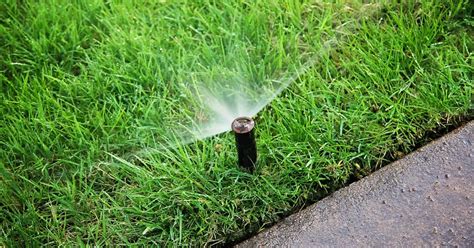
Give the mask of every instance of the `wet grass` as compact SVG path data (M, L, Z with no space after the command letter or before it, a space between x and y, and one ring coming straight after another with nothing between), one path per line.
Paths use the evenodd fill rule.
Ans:
M2 89L0 111L0 245L75 245L79 244L116 245L122 244L199 245L223 244L243 237L339 187L355 177L362 177L378 167L411 151L428 132L456 122L459 118L472 119L473 54L473 27L472 10L467 1L415 1L403 4L365 4L354 2L327 3L287 1L264 3L223 1L219 2L171 2L115 3L96 1L7 1L0 4L0 80ZM188 145L163 149L159 139L171 125L194 113L183 104L189 101L182 91L192 72L208 72L217 66L240 66L257 81L292 65L300 64L299 55L318 54L318 61L257 116L259 161L256 173L248 174L237 169L232 134L224 134ZM323 43L335 37L337 41L331 49L322 51Z

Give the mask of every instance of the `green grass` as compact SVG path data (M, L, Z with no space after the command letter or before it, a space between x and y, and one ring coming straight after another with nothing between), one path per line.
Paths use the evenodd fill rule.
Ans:
M358 178L412 150L429 130L472 116L473 58L473 10L468 1L409 1L403 4L390 3L364 4L356 2L320 3L312 1L288 1L260 3L255 1L137 1L110 2L96 1L7 1L0 2L0 100L0 245L75 245L79 244L116 245L120 244L209 245L231 242L274 222L302 206L340 187L353 178ZM167 129L194 112L192 101L184 90L191 79L199 81L211 76L218 77L221 70L235 68L258 86L305 62L310 56L317 56L318 61L257 116L259 161L256 173L248 174L237 169L232 134L224 134L185 146L163 149L161 143ZM337 39L330 49L324 50L324 42Z

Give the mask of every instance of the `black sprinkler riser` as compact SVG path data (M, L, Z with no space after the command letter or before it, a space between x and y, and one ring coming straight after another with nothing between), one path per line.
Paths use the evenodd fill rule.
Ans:
M235 138L238 156L238 162L239 166L249 171L254 171L257 158L257 154L256 143L254 133L255 122L251 118L247 117L239 117L233 121L232 125L232 129L235 135Z

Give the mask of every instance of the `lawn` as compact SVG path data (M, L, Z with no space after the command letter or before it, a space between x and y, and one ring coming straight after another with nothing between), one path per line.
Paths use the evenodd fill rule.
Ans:
M98 1L21 1L8 0L0 2L0 200L0 246L77 245L129 245L196 246L229 244L256 232L304 206L402 156L428 140L431 131L472 119L474 27L473 8L467 0L382 2L352 1ZM199 119L211 118L192 88L202 84L214 92L224 88L248 90L250 98L259 96L252 89L265 88L270 92L284 90L255 116L259 158L255 173L246 173L238 168L233 134L227 132L192 142L180 140L181 127Z

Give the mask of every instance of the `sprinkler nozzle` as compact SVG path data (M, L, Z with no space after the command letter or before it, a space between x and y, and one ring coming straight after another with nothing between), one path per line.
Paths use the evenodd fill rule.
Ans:
M250 171L254 170L257 159L257 153L255 137L253 132L255 125L255 123L253 119L249 117L239 117L233 121L231 126L233 131L235 135L236 144L238 156L238 162L239 166L244 168Z

